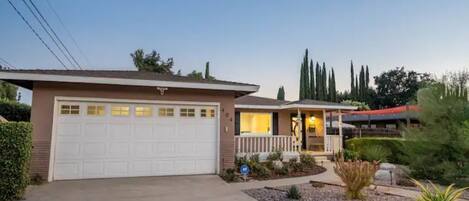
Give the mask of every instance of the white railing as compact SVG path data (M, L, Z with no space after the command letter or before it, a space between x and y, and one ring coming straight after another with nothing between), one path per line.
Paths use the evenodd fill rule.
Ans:
M275 135L277 136L235 136L235 153L266 153L273 152L279 150L286 152L294 152L298 151L295 141L295 137L290 136Z
M340 151L341 147L341 139L339 135L326 135L325 138L325 152L334 153L336 153Z

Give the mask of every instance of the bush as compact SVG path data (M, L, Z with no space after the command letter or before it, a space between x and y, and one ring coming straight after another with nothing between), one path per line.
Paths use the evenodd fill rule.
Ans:
M288 165L292 170L294 172L302 172L304 169L304 167L302 163L298 162L296 158L291 158L288 163Z
M0 196L0 200L8 200L19 199L22 197L29 182L29 172L32 144L32 136L31 138L32 127L30 123L20 122L9 122L7 123L0 123Z
M222 177L222 179L228 182L232 182L236 181L237 175L236 177L235 169L231 168L224 170L220 176Z
M387 162L398 164L407 164L402 160L405 155L404 152L404 144L406 144L405 140L398 138L393 138L371 137L367 137L365 138L355 138L347 140L346 143L347 150L354 151L352 152L357 152L361 159L366 159L362 157L366 154L368 148L375 146L380 146L384 149L389 150L390 154L387 158Z
M344 149L343 154L344 159L347 160L358 160L359 158L359 153L355 151L347 149Z
M300 161L304 167L311 167L315 165L316 164L315 160L312 156L312 155L301 153L300 156Z
M278 160L283 161L283 157L282 152L281 150L277 150L274 152L269 154L267 158L268 161L274 161Z
M293 199L297 200L301 198L301 195L297 186L296 185L292 185L294 186L291 186L287 192L287 198L292 199Z
M469 187L459 189L455 189L453 188L454 184L450 185L446 189L442 190L430 182L431 186L431 187L423 185L423 184L415 180L412 181L420 188L421 193L419 197L418 196L417 201L454 201L458 200L458 198L462 196L462 195L466 189L469 189Z
M0 115L2 116L9 121L24 121L28 122L30 121L31 107L28 105L12 101L4 100L0 100Z
M362 199L363 197L361 191L363 188L372 184L373 178L376 172L379 168L379 164L375 162L371 163L370 162L357 160L358 161L348 161L346 162L342 159L338 159L335 163L334 171L341 179L345 183L346 187L346 195L348 199Z
M280 167L282 168L278 167L274 168L274 173L278 175L288 175L289 171L289 169L287 165L283 165L285 166Z
M266 167L260 163L251 163L250 167L252 172L252 173L261 178L267 178L271 176L271 171Z
M361 157L364 160L372 162L372 161L387 162L388 162L388 158L389 158L391 154L389 150L389 149L383 147L379 145L374 145L372 146L371 146L367 149L363 150Z

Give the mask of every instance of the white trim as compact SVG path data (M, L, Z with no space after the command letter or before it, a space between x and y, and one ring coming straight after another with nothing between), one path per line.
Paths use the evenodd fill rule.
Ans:
M235 108L240 109L272 109L276 110L287 109L295 109L299 108L304 109L336 109L351 110L355 110L359 107L354 106L350 106L342 105L344 106L336 105L312 105L314 104L308 105L301 104L281 105L251 105L237 104L236 103Z
M83 76L59 75L42 74L34 73L26 73L4 72L0 72L0 79L13 80L47 81L56 82L79 83L107 84L116 85L144 86L159 87L185 88L196 89L223 90L239 91L256 92L259 90L259 86L255 85L236 85L224 84L206 83L184 82L153 80L132 79L118 78L93 77Z
M130 103L137 104L141 103L154 104L162 104L185 105L209 106L213 106L217 107L217 120L216 127L217 141L216 164L216 174L220 174L220 163L221 145L220 147L221 136L220 127L221 129L220 120L221 116L220 109L220 102L203 102L181 101L172 101L150 100L143 100L121 99L95 98L78 97L74 97L56 96L54 99L54 103L52 129L50 149L49 163L48 178L48 183L54 180L53 176L54 170L55 154L56 138L55 140L58 112L58 103L61 101L68 101L91 102L97 102L118 103Z
M326 146L327 146L326 140L327 134L327 117L326 110L324 109L322 110L323 116L323 124L324 128L323 126L324 130L323 128L324 144L324 150L327 150Z

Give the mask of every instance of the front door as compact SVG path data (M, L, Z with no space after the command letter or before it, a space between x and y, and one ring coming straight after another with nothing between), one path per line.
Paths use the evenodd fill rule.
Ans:
M296 136L297 133L300 132L299 126L297 120L297 113L291 113L291 131L293 136ZM305 114L301 114L301 120L302 118L301 124L302 126L301 131L302 131L301 135L303 140L302 143L302 149L305 150L306 150L306 131L305 118L306 118Z

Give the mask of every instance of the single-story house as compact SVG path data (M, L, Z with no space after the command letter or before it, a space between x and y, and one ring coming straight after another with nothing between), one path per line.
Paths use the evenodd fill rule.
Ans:
M368 128L372 129L379 128L388 129L401 130L401 126L414 127L419 127L420 124L418 118L418 107L415 105L405 105L391 108L363 111L353 111L343 115L343 122L354 125L359 128Z
M325 115L327 111L353 110L355 107L340 104L309 100L295 101L291 102L250 96L246 96L259 90L258 85L216 80L199 80L182 76L134 71L70 70L0 70L0 79L28 89L32 90L32 100L31 121L33 125L33 149L31 165L31 174L37 174L49 181L75 179L198 174L218 174L222 169L234 167L235 153L271 152L278 149L289 151L307 150L330 153L339 146L332 146L333 136L326 136ZM302 139L307 139L303 145Z

